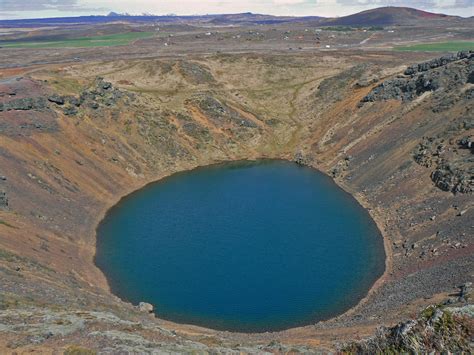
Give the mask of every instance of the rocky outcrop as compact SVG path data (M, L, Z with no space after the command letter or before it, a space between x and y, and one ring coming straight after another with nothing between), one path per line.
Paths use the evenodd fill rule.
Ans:
M140 302L138 306L138 308L141 312L150 313L150 314L153 313L154 309L153 305L149 303L144 302Z
M472 137L463 137L459 142L459 143L461 147L466 149L470 149L473 154L474 154L474 138Z
M462 59L466 59L471 57L474 52L472 51L461 51L456 54L445 55L445 56L439 58L435 58L427 62L417 64L410 66L405 70L404 75L413 75L418 73L423 72L443 66L455 61Z
M133 98L133 93L126 93L118 89L113 87L112 83L106 81L101 77L97 77L90 89L82 91L79 97L73 96L62 96L55 94L49 96L47 100L59 106L64 106L62 111L66 115L71 116L78 115L80 106L84 106L91 109L96 110L103 106L115 106L123 97Z
M7 197L6 192L2 191L0 191L0 210L8 210L9 208L9 202Z
M194 122L187 122L183 124L182 128L185 134L199 140L201 140L205 142L212 140L211 134L210 133L208 129Z
M360 103L390 100L412 101L417 97L428 91L436 91L442 89L450 91L467 83L472 79L474 68L474 52L460 52L456 55L452 55L434 59L430 61L411 66L403 74L392 79L388 79L377 86L362 99Z
M450 144L449 134L444 138L427 137L418 145L414 152L413 157L418 164L427 168L434 168L431 174L431 178L437 187L444 191L449 191L455 193L470 193L474 192L474 162L471 154L462 154L458 148L471 150L474 154L474 144L471 137L465 137L458 141L457 144Z
M216 82L210 71L208 67L194 62L182 61L179 64L179 70L186 80L194 84L203 84Z
M310 164L310 158L303 153L303 152L300 151L295 154L294 159L293 159L295 163L302 166L306 166Z
M458 301L462 302L466 302L471 299L471 295L473 290L472 287L472 282L466 282L466 283L460 286L460 289Z
M467 305L455 307L447 307L440 305L436 306L429 306L424 310L418 319L405 321L390 328L383 327L378 329L374 337L358 342L347 344L340 348L344 352L363 354L386 353L435 353L439 352L460 353L464 352L468 353L472 350L471 345L471 337L473 329L474 305Z
M354 86L361 87L370 85L371 77L370 79L366 76L362 77L369 68L369 64L358 64L334 76L324 79L318 87L318 90L315 97L320 100L324 100L326 102L336 102L341 100L344 96L345 92L351 88L351 84L355 81Z
M474 192L474 169L472 168L467 171L452 166L448 163L444 162L435 169L431 175L433 181L437 187L444 191L450 191L454 193L470 193Z
M217 124L220 125L227 123L231 123L237 125L241 127L250 128L257 128L256 123L244 117L235 110L211 96L207 95L198 101L199 108Z
M4 103L0 103L0 112L5 111L12 111L16 110L18 111L39 110L43 110L48 107L47 100L43 97L31 97L25 98L15 99Z
M56 95L58 94L54 94L48 97L48 101L49 101L58 105L64 105L65 101L64 97L62 96Z

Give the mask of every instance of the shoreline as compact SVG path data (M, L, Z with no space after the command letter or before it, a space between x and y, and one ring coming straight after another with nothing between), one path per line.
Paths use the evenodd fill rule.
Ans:
M286 333L289 335L293 333L303 331L318 324L336 321L340 318L354 313L363 305L370 301L370 297L383 285L388 275L391 271L392 259L392 251L387 237L385 234L380 217L371 213L374 209L369 203L355 192L351 191L350 187L339 181L338 181L316 166L310 165L303 165L319 172L328 177L341 189L355 199L358 204L364 209L375 224L382 238L384 254L384 272L378 277L367 291L366 295L359 300L356 304L340 314L314 323L290 328L278 331L246 332L220 330L192 324L179 323L160 318L159 315L155 315L155 319L159 321L169 322L179 328L192 328L193 330L200 329L206 332L217 333L225 333L237 335L249 335L247 336L266 334L282 334ZM151 184L157 183L175 174L186 173L200 168L204 168L221 164L244 162L254 162L260 160L277 160L290 162L296 164L294 161L286 156L280 157L274 157L262 156L257 157L237 159L223 160L202 164L198 164L189 168L173 172L165 173L153 179L147 179L145 183L136 188L132 188L114 200L115 202L107 207L99 214L93 229L94 231L94 253L92 257L92 262L93 266L101 275L105 282L105 287L99 286L122 302L135 306L131 303L121 298L114 293L111 288L107 277L103 272L96 264L97 244L98 236L97 231L100 225L110 210L124 199L135 192L144 188Z

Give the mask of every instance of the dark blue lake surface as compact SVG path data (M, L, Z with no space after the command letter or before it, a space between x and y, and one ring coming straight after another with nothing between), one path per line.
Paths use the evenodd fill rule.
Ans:
M288 161L257 161L221 164L174 175L131 194L111 209L97 230L98 235L96 263L106 274L113 292L122 298L136 304L141 301L153 303L158 317L178 322L194 324L217 329L251 332L280 330L308 324L337 315L357 304L384 270L385 257L382 238L375 224L365 210L348 194L335 185L330 178L310 168L301 167Z

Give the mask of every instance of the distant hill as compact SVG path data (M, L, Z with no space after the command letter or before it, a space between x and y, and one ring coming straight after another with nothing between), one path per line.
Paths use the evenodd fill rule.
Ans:
M160 23L165 24L174 23L189 24L193 25L206 24L219 26L236 25L243 25L272 24L296 22L319 21L322 17L315 16L299 17L266 15L249 13L205 15L182 16L174 15L167 15L159 16L146 14L144 15L133 15L111 12L105 16L87 16L35 19L11 20L0 20L0 28L13 27L33 27L44 26L102 24L120 21L123 23Z
M408 25L420 25L424 23L428 23L438 21L449 21L464 20L460 17L433 13L412 8L400 7L383 7L369 10L343 17L326 19L320 22L321 24L333 26L373 26Z
M168 15L153 15L149 14L137 15L124 14L112 12L105 16L89 16L15 20L0 20L0 28L63 26L104 24L118 22L132 24L136 23L174 24L226 26L278 24L289 23L299 23L311 26L399 26L422 25L441 22L473 21L474 17L468 18L432 13L411 8L401 7L382 7L339 18L325 18L317 16L296 17L290 16L277 16L251 13L196 15L190 16Z
M258 14L248 12L246 13L234 14L212 15L208 15L213 18L208 22L215 25L249 24L273 24L294 22L318 21L324 18L317 16L298 17L286 16L277 16Z

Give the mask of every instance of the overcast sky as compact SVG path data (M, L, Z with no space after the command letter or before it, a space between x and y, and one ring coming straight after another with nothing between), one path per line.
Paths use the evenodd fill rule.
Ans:
M215 13L226 13L249 12L279 15L292 15L303 16L307 15L330 16L341 16L376 7L385 6L407 6L434 12L439 12L467 17L474 16L474 0L176 0L55 0L0 0L0 19L74 16L96 14L106 14L111 11L138 14L146 12L160 15L172 13L181 15Z

